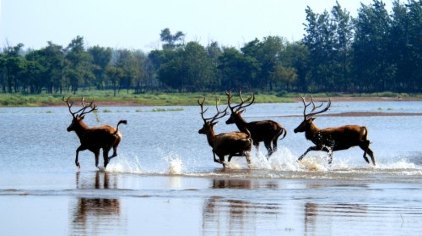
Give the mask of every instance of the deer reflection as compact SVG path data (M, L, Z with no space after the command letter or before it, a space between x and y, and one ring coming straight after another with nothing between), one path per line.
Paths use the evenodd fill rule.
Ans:
M216 231L221 232L232 232L240 230L242 232L252 232L256 231L256 226L261 219L267 217L279 214L280 210L280 204L257 202L242 199L248 199L248 193L240 190L245 190L259 188L276 188L277 185L273 183L261 183L258 181L245 180L239 179L213 179L212 188L217 189L239 189L239 196L234 199L226 198L226 194L210 197L205 201L203 209L203 232L210 232ZM249 196L252 200L254 196Z
M94 225L101 230L101 227L114 226L119 225L120 215L120 203L119 199L100 197L101 193L95 192L102 189L112 189L117 188L117 183L116 179L111 179L109 173L97 171L93 182L86 181L89 178L84 178L81 182L79 171L76 175L76 188L81 190L83 190L82 194L86 191L86 195L93 195L97 197L81 197L77 199L76 205L74 208L73 218L72 223L76 232L83 231L84 232L90 230Z
M310 202L306 202L304 206L304 213L305 233L312 233L316 232L317 225L323 227L327 223L331 223L334 217L348 217L346 218L355 217L361 217L367 214L367 206L359 204L319 204ZM317 224L317 219L321 217L320 221L325 224ZM330 219L323 219L328 217Z

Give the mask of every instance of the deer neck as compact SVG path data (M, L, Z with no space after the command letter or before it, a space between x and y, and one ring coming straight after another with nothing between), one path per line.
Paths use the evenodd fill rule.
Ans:
M246 129L248 122L247 122L239 115L237 119L235 119L235 123L239 130L243 132Z
M207 140L210 146L213 147L214 147L215 135L215 133L213 129L209 130L206 135L207 135Z
M82 138L85 134L88 129L89 129L88 125L87 125L82 121L80 121L76 127L74 128L76 129L74 129L79 138Z
M308 129L306 130L305 135L308 140L312 140L315 136L320 130L314 123L311 123Z

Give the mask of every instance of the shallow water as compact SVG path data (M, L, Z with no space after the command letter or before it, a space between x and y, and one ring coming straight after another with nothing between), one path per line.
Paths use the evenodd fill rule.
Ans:
M332 166L327 164L326 154L312 151L300 163L295 160L312 144L301 134L294 134L293 130L301 121L302 117L283 117L302 113L302 103L286 104L258 104L248 108L244 118L248 120L272 119L282 124L288 131L287 137L279 142L279 150L267 161L263 144L259 151L253 150L252 168L248 169L244 158L234 157L226 170L212 160L212 154L204 136L197 133L202 124L198 107L173 107L178 111L152 112L153 107L101 107L97 115L87 115L86 122L92 126L106 123L114 125L121 119L128 119L128 125L120 128L124 137L119 149L119 156L112 160L106 171L96 171L93 154L87 151L80 153L81 170L74 167L74 155L79 142L75 134L66 132L71 119L66 107L26 108L0 108L0 126L3 136L0 147L0 208L1 235L43 234L48 235L66 234L75 235L136 235L140 234L169 235L271 235L276 234L307 235L355 235L364 231L369 234L398 235L419 235L422 231L419 222L422 218L422 148L420 144L422 123L419 116L347 117L320 117L315 121L319 128L347 124L367 125L372 148L377 158L377 167L366 165L359 147L335 153ZM340 102L333 104L330 112L336 113L348 111L422 112L422 102ZM234 125L225 125L223 118L216 128L218 132L236 130Z

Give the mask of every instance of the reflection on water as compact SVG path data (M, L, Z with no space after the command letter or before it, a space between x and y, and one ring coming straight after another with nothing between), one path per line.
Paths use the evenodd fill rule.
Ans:
M334 219L337 217L343 217L347 221L354 221L351 219L355 218L360 220L367 217L367 212L368 210L366 205L358 204L320 204L312 202L307 202L304 206L304 227L305 235L312 235L316 232L323 232L328 230L333 227L332 224L339 223L343 222ZM318 223L318 217L320 217L320 221Z
M75 234L99 234L102 232L110 233L111 229L119 231L124 229L122 220L121 219L121 211L120 200L113 198L99 198L98 195L93 195L96 197L81 197L77 198L76 204L72 207L73 209L71 225L72 232ZM106 191L110 189L117 189L117 178L113 178L109 173L105 172L97 171L93 180L89 181L89 178L84 178L81 180L80 172L76 172L76 188L81 191L89 194L95 191Z
M207 199L205 201L203 209L203 234L220 234L224 235L229 234L244 234L246 235L257 232L257 224L264 219L272 215L276 215L280 213L280 205L275 203L255 202L254 201L242 200L248 198L248 192L253 189L260 188L260 184L255 184L256 181L237 179L214 179L212 187L214 189L238 189L239 195L243 195L241 199L235 199L227 198L222 195L211 196ZM270 188L277 186L272 184L264 184Z

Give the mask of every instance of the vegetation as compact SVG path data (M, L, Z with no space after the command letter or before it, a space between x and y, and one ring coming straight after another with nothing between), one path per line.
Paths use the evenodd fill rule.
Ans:
M201 92L216 93L227 90L259 91L269 95L264 97L257 96L258 101L279 101L281 96L292 93L372 93L390 91L394 93L422 93L422 0L409 0L404 4L397 0L393 2L392 12L388 12L381 0L374 0L370 5L361 5L355 18L338 3L329 11L315 13L310 7L306 9L305 35L301 41L289 42L280 36L271 36L245 43L241 49L221 46L215 41L204 47L196 42L184 42L184 32L178 32L173 35L169 29L163 29L160 35L163 48L146 53L138 50L114 49L97 46L85 48L83 37L78 36L65 47L50 42L42 49L24 50L24 44L4 47L0 55L0 101L0 105L45 105L58 103L64 95L83 96L87 94L97 100L118 101L149 105L191 104ZM182 96L165 95L169 92L179 92Z
M126 105L161 106L184 105L196 105L198 99L202 97L213 98L218 98L221 100L226 100L226 96L224 92L206 92L184 93L165 93L161 92L136 94L131 91L127 94L121 95L114 97L112 90L102 91L96 91L90 90L77 92L75 95L70 93L65 95L65 97L72 96L72 100L77 100L83 97L87 98L87 100L94 100L96 103L114 105L112 104ZM56 94L52 95L44 94L31 95L11 94L4 94L0 93L0 106L47 106L64 105L63 100L63 95ZM291 102L296 95L291 94L281 97L274 93L258 93L256 96L256 102L261 103L266 102L270 103L281 102ZM214 104L215 100L210 100L205 102L209 104ZM247 92L244 96L248 96Z

